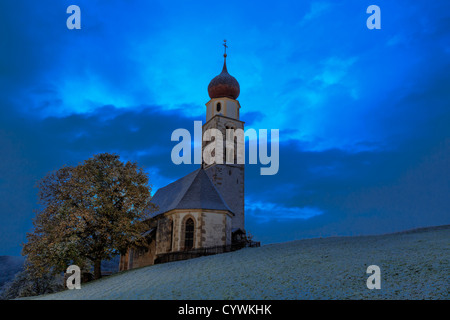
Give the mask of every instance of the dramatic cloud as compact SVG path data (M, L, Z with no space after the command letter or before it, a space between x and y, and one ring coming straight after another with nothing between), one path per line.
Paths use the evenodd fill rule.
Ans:
M378 1L382 14L382 30L366 29L366 5L357 0L340 2L313 1L249 2L235 1L221 2L78 0L82 15L82 30L68 30L66 9L72 1L44 1L7 0L0 3L0 39L0 156L0 254L18 254L36 207L35 182L51 170L80 162L96 153L117 152L123 160L137 161L149 174L154 190L196 169L195 165L174 165L170 160L172 130L179 128L193 129L193 120L205 120L208 82L223 68L221 40L229 39L228 70L241 84L241 117L247 128L280 129L280 169L276 176L260 176L260 165L246 165L246 227L263 243L284 241L307 237L379 233L424 226L450 223L450 170L448 160L450 156L450 76L448 72L450 65L450 4L441 2Z

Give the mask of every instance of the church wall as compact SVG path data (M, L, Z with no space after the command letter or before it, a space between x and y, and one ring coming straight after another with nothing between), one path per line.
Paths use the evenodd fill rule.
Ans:
M156 256L156 245L155 241L153 241L148 245L150 246L134 248L130 249L128 254L130 259L129 262L129 269L137 268L155 264L154 263L154 260Z
M244 166L240 165L214 165L207 168L205 171L218 190L225 201L235 215L232 219L232 228L240 228L245 231L244 218Z
M173 218L170 216L169 216L158 219L157 223L156 242L157 243L156 248L156 254L166 253L172 251L173 241Z
M189 210L173 213L172 215L174 223L174 234L172 251L180 251L184 250L185 238L185 223L189 217L194 220L194 249L204 247L219 246L227 244L231 244L231 232L232 218L225 213L209 211L194 211Z
M207 107L206 116L207 121L212 118L213 114L212 108L213 108L215 104L216 103L211 100L211 101L206 104Z
M230 245L232 242L232 218L227 215L225 216L224 217L224 222L226 226L226 237L225 242L226 245Z
M185 211L177 212L173 214L174 224L174 239L172 251L180 251L184 250L185 238L185 223L188 218L192 218L194 222L194 248L198 248L202 246L201 240L201 215L200 211L185 210Z
M156 243L157 242L153 241L146 246L137 247L133 247L129 248L126 254L120 257L119 267L119 271L122 271L142 267L149 265L153 265L156 257Z
M202 247L209 247L225 245L227 243L227 225L226 220L230 219L225 213L202 212ZM228 230L229 232L231 235L231 230Z
M177 210L159 219L152 225L157 226L156 237L148 246L135 247L131 247L125 255L121 256L119 268L120 271L153 265L156 257L161 254L178 251L183 251L185 242L185 223L191 217L194 221L194 245L193 249L204 247L211 247L231 244L231 239L232 217L228 214L224 212L216 212L212 210L188 210L184 211Z
M227 204L235 215L232 220L232 228L239 228L245 231L244 202L244 180L245 174L244 169L244 165L232 164L225 164L226 149L226 144L224 144L224 157L223 164L204 165L205 171L220 193ZM226 128L231 126L235 129L244 129L244 123L238 120L218 116L212 119L203 126L203 132L210 128L216 128L220 130L225 138L226 136ZM208 142L203 142L203 150L204 148ZM235 158L235 163L237 162Z
M129 250L130 252L129 248L127 252L125 255L121 255L120 258L119 267L119 271L121 271L128 270L129 266Z
M240 106L238 101L231 99L223 97L224 98L218 98L210 100L206 105L207 106L206 115L206 122L216 115L220 114L233 119L239 119L239 110ZM218 112L216 106L219 101L221 104L221 110Z
M228 117L233 118L238 118L237 109L238 107L236 102L232 100L227 100L226 105L226 110L227 110L225 115Z

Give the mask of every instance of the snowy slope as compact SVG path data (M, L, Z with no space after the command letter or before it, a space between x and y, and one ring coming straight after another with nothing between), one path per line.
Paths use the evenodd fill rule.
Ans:
M152 266L120 273L104 279L86 284L79 290L66 291L37 298L42 299L449 299L450 280L450 226L411 232L377 236L322 238L267 245L257 248L248 248L235 252ZM367 266L377 264L381 269L381 290L370 290L366 288Z

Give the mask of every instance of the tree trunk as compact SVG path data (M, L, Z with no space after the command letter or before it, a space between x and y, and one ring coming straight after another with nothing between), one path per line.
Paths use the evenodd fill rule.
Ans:
M96 260L94 263L94 279L96 279L96 280L101 278L101 260Z

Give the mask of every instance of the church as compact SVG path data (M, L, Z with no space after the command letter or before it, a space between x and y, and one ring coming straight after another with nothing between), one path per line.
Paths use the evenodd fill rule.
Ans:
M225 159L221 164L213 162L209 164L203 161L201 167L193 172L158 190L154 195L151 201L156 207L152 211L148 210L145 222L148 226L148 231L144 233L145 243L141 245L129 248L126 254L120 257L119 271L126 270L164 262L186 259L202 255L225 252L245 246L259 245L248 240L246 236L244 213L244 164L237 164L235 146L234 161L230 161L230 154L223 153ZM240 104L237 99L240 93L240 86L237 80L228 73L226 61L226 40L225 42L224 66L221 73L212 79L208 87L208 92L210 99L206 104L206 121L202 128L203 133L209 129L218 129L225 138L228 129L244 129L244 122L240 120ZM203 150L212 142L202 141Z

